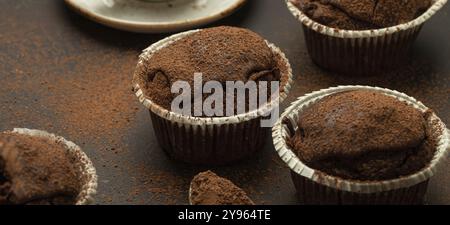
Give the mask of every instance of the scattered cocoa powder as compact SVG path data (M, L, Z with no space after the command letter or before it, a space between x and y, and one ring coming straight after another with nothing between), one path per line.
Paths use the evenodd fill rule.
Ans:
M177 200L182 199L187 199L187 189L189 185L189 181L184 176L167 171L159 170L154 170L150 169L146 166L142 165L143 166L138 166L134 169L131 169L139 179L135 181L138 184L133 186L132 190L127 194L127 198L134 202L137 201L141 204L146 204L154 202L160 202L161 204L168 205L177 204Z
M62 94L49 96L47 102L53 104L52 108L65 124L70 135L80 136L88 140L96 137L100 134L108 136L110 144L109 150L115 150L121 134L128 129L130 124L139 108L129 87L130 76L124 75L117 76L111 66L91 68L90 72L91 78L84 80L79 78L71 79L62 79L56 82L58 90ZM115 64L115 61L110 62Z
M111 55L106 55L95 63L81 65L76 69L83 70L73 74L69 71L67 76L56 76L48 77L44 76L34 77L40 75L17 71L18 76L13 80L7 82L5 93L16 96L17 100L1 106L10 107L14 118L13 122L19 125L21 120L28 121L32 118L36 118L35 109L23 104L22 98L28 98L27 93L35 95L36 104L46 108L41 111L47 112L48 116L42 115L39 119L41 124L45 124L50 129L56 126L63 128L59 133L65 133L70 140L82 140L81 144L89 142L100 143L106 143L105 149L117 152L122 149L118 145L125 131L129 129L129 125L134 119L136 113L139 109L139 105L130 89L131 68L129 74L117 74L113 65L118 64L131 67L134 61L128 64ZM73 57L62 60L60 63L69 63L80 59ZM12 105L17 105L13 110Z

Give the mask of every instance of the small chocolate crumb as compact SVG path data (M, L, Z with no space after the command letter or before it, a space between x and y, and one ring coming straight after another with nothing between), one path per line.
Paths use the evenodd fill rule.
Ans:
M245 192L230 181L224 178L219 177L214 172L208 171L199 174L192 179L190 194L191 205L254 205L253 201L249 198Z

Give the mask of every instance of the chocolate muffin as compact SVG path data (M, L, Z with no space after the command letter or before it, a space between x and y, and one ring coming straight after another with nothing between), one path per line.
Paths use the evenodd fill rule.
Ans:
M195 176L191 183L190 197L190 201L192 205L254 205L253 201L249 198L245 192L230 181L224 178L219 177L214 172L208 171L199 174Z
M330 27L347 30L362 30L384 28L412 21L426 11L431 6L432 0L377 0L291 0L291 2L312 19L317 22Z
M0 205L4 204L9 205L28 204L62 205L75 204L77 196L81 188L80 172L77 168L77 163L69 156L65 147L60 143L42 138L34 137L13 133L0 133Z
M193 94L194 74L202 72L203 84L209 81L216 81L222 84L225 91L225 81L241 81L245 83L250 80L257 81L281 81L281 85L285 84L288 78L279 74L287 74L287 69L285 63L280 60L269 47L266 41L257 34L249 30L232 27L216 27L214 28L206 29L196 32L173 43L154 53L151 60L138 66L135 78L146 96L154 102L165 109L170 110L172 101L178 94L171 93L171 88L175 81L186 81L191 85ZM202 97L204 101L211 94L203 94ZM192 106L194 106L194 96L192 93Z
M298 128L293 137L289 141L290 146L296 153L300 160L310 167L328 174L347 179L366 181L375 181L393 179L412 174L421 170L429 164L436 150L436 144L427 123L430 113L424 113L392 97L373 91L358 90L339 93L325 97L305 110L298 118Z
M277 47L249 30L230 27L218 27L207 29L186 31L166 38L153 44L141 54L133 78L133 90L141 103L149 110L152 123L159 144L170 158L190 164L214 166L230 164L248 158L261 149L270 130L269 113L285 100L293 82L291 66L284 53ZM198 79L200 72L203 85L209 85L201 88ZM262 101L266 96L268 101L273 98L272 105ZM208 86L213 93L203 93L201 89L208 91ZM172 88L183 93L171 93ZM172 108L172 103L178 104L176 108ZM180 81L182 86L173 86ZM279 89L277 94L270 93ZM267 84L267 90L262 86Z

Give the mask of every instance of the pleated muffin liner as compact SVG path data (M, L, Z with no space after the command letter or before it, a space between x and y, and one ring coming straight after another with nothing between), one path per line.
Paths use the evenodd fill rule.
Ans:
M349 75L376 75L380 73L388 71L398 66L407 62L411 47L419 34L424 23L446 4L447 0L433 0L433 4L427 11L417 18L409 22L395 26L381 29L363 30L343 30L330 27L320 24L312 20L292 3L288 0L285 0L290 11L302 24L307 48L310 56L315 63L327 70Z
M425 168L411 175L396 179L381 181L359 181L343 179L338 177L329 175L309 167L301 161L293 151L287 144L287 139L294 135L290 129L295 130L298 128L297 122L300 114L310 106L325 97L337 93L355 90L365 90L376 91L393 97L410 105L423 112L429 109L416 99L399 92L377 87L361 86L340 86L311 93L299 98L288 107L279 120L273 128L272 133L275 148L281 158L291 170L292 178L297 191L298 196L301 202L307 204L421 204L426 191L428 181L445 161L450 149L450 131L446 129L445 124L433 113L428 122L438 138L436 152L430 164Z
M45 131L28 129L22 128L16 128L10 133L16 133L18 134L47 139L60 143L64 144L71 157L73 157L77 161L79 165L79 169L81 176L82 186L80 191L76 199L75 205L88 205L94 203L94 197L97 191L97 177L96 170L91 161L78 145L59 136L49 133Z
M135 93L139 100L149 111L156 137L160 145L169 156L178 161L192 164L215 165L224 165L238 161L249 157L263 147L264 142L267 136L270 132L270 128L262 128L259 124L266 114L278 105L276 100L268 103L251 112L228 117L221 117L205 118L186 116L167 110L155 103L148 97L144 93L136 79L133 79L133 86ZM151 58L154 53L171 44L200 30L192 30L185 32L179 33L164 39L152 45L143 52L140 57L138 66L142 66L143 63ZM293 82L291 65L286 57L278 47L266 41L271 50L285 63L288 73L281 76L287 76L287 81L282 88L278 97L279 104L286 98Z

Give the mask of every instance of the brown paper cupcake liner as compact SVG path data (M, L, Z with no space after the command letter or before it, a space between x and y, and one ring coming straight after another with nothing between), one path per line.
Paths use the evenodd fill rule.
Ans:
M142 104L149 109L152 122L156 137L160 145L169 156L174 159L183 162L192 164L215 165L223 165L232 163L249 157L262 148L270 128L260 127L262 116L269 112L286 98L293 82L292 77L292 70L288 60L282 51L271 43L267 43L275 55L279 56L286 66L288 79L282 88L278 101L274 101L263 106L254 111L230 117L225 117L203 118L186 116L172 112L161 107L149 99L141 89L138 82L134 82L133 86L137 96ZM200 30L193 30L173 35L154 44L144 51L140 57L139 64L150 59L154 53L176 41Z
M291 171L292 180L297 191L298 200L303 204L310 205L318 204L327 205L381 205L392 204L415 205L423 204L424 200L424 196L426 192L428 184L428 180L413 186L381 192L369 193L348 192L342 191L319 184L310 180Z
M317 64L325 69L335 72L351 75L375 75L379 73L384 72L405 63L408 59L408 57L411 47L419 34L424 23L446 4L447 0L434 0L432 6L424 13L414 20L407 23L387 28L371 30L354 31L350 30L342 30L325 26L312 20L288 0L285 0L291 13L302 23L307 47L311 59Z
M270 129L260 127L260 119L253 119L239 123L210 125L206 127L199 125L178 124L163 118L150 111L150 113L158 143L170 157L178 161L195 164L208 164L221 165L231 163L249 157L262 147Z
M290 106L283 114L280 119L274 127L272 132L275 148L281 158L291 170L292 178L301 202L307 204L422 204L423 200L429 180L446 160L450 147L450 131L446 129L445 125L434 113L428 122L438 138L437 149L435 154L430 164L425 168L411 175L396 179L381 181L362 181L348 180L325 174L309 167L300 160L287 144L287 139L292 136L290 129L297 129L298 116L304 110L326 96L341 92L355 90L366 90L377 91L396 98L401 101L405 102L423 112L429 109L416 99L399 92L376 87L362 86L341 86L311 93L301 97Z
M35 130L20 128L16 128L11 132L14 133L36 137L43 138L47 138L51 140L57 141L64 144L66 148L69 152L71 156L79 162L79 169L81 172L82 187L76 199L76 205L88 205L94 203L94 197L97 191L97 177L96 170L93 165L93 164L86 154L81 150L81 148L74 143L63 138L47 132L45 131Z

